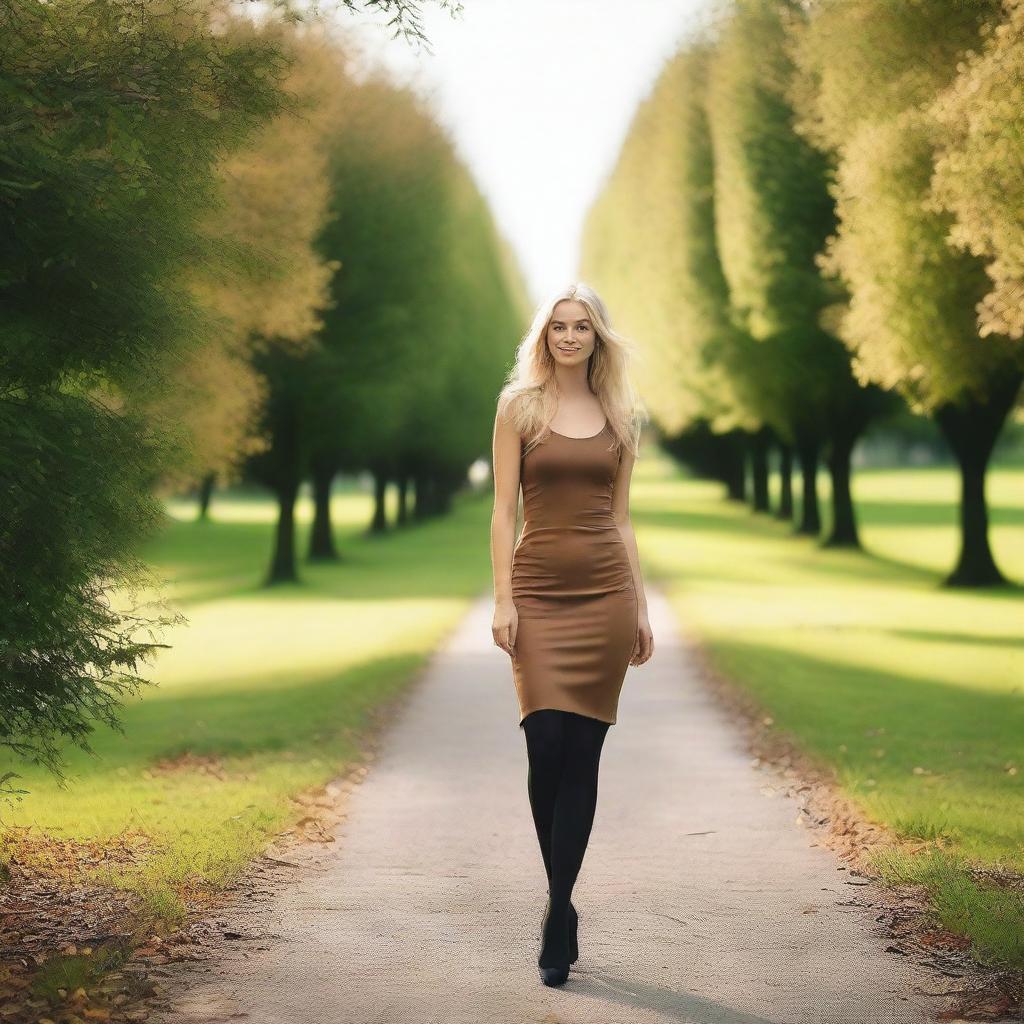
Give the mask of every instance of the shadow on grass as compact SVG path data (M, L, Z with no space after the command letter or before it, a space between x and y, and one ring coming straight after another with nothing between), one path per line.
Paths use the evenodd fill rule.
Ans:
M901 820L957 836L966 851L989 858L1010 857L1024 873L1024 790L1020 775L1024 726L1024 701L1019 693L958 686L923 676L879 670L751 641L710 639L705 642L717 669L755 696L771 714L777 725L834 770L842 785L872 813L898 832ZM926 644L936 638L923 630L920 637ZM1017 765L1018 773L1009 774L1006 765Z
M364 527L335 529L335 538L340 558L332 562L306 560L308 529L297 530L299 582L264 586L274 529L270 523L172 521L165 532L151 544L144 554L177 595L177 602L185 609L230 598L340 597L363 600L427 597L464 597L481 589L489 571L489 520L492 506L486 495L466 494L456 500L451 515L416 521L372 535Z
M793 551L800 551L808 558L807 567L816 574L870 578L887 581L905 581L957 592L960 588L947 587L945 581L953 566L942 572L896 558L865 547L824 548L828 519L823 515L824 530L818 535L797 533L793 521L775 519L772 514L754 512L749 506L721 501L706 511L696 511L690 506L668 511L662 504L656 511L641 506L632 517L641 528L645 526L737 537L741 542L756 539L803 541L802 547L781 547L774 553L757 552L757 561L782 566L788 574L793 571ZM905 502L897 504L897 512L887 503L869 503L858 507L859 521L866 526L897 524L911 528L945 524L956 529L956 509L949 506ZM969 588L970 593L1004 599L1024 598L1024 584L1011 579L1001 585ZM726 579L750 579L754 568L739 559L728 568L719 560L705 578ZM1024 510L1004 510L1013 512L1009 521L1024 524ZM929 524L929 516L941 508L947 517ZM818 558L819 553L827 552L832 558ZM758 570L759 578L768 579L763 570Z
M719 640L706 642L712 661L721 675L738 681L771 713L777 727L834 772L838 784L861 805L865 813L912 846L880 850L873 859L875 868L886 882L923 884L929 891L938 916L946 927L970 938L975 956L983 963L1024 970L1024 893L1018 881L1024 873L1024 787L1021 783L1024 702L1019 695L959 687L919 676L877 671L755 643ZM1000 884L982 877L993 864L1018 880ZM956 642L991 646L995 639L959 636ZM935 634L910 630L901 632L930 644ZM1010 638L1009 649L1020 646L1019 638Z

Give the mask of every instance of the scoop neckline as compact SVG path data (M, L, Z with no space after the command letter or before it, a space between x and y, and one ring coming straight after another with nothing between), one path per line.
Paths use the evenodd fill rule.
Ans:
M595 434L578 437L562 434L549 427L549 431L557 436L571 440L587 440L596 438L605 431L609 424L607 417L606 416L605 422L601 428Z

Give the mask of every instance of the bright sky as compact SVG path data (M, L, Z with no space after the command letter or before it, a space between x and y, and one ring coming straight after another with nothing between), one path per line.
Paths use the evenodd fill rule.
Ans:
M515 249L534 301L577 276L580 235L585 215L612 166L638 103L649 92L664 62L700 21L708 0L466 0L458 18L425 0L422 21L433 55L402 39L392 40L383 17L341 11L337 17L371 54L401 79L432 95L435 109L493 209L499 228Z

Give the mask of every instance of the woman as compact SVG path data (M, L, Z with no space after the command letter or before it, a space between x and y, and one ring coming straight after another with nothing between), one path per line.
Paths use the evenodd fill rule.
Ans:
M639 438L640 405L627 375L627 342L611 328L605 304L589 286L579 282L543 303L519 346L515 366L499 398L493 440L495 503L490 534L495 593L493 641L510 655L528 756L528 795L548 881L548 900L543 921L538 965L544 985L563 985L577 956L577 915L570 899L590 835L596 806L599 757L607 730L616 720L618 699L627 665L643 665L653 654L653 641L629 511L629 486ZM523 493L524 527L513 547L520 486Z

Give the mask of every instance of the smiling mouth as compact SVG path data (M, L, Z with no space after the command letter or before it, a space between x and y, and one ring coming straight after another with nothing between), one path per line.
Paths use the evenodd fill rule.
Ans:
M569 348L559 347L560 351L570 354L579 351L579 348Z

